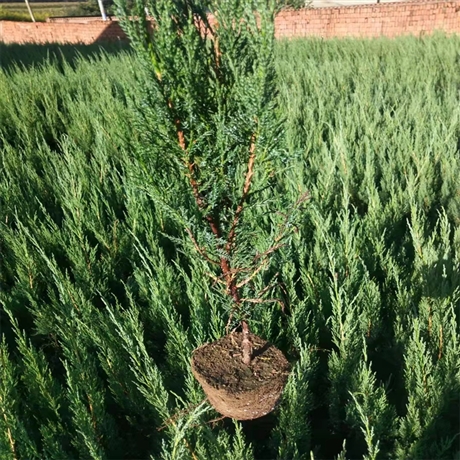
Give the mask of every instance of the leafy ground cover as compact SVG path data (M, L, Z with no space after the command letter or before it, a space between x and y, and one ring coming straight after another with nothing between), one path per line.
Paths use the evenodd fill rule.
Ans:
M77 56L74 49L63 49L71 58L70 63L45 48L2 46L0 84L0 451L2 458L135 458L198 459L388 458L409 459L460 458L459 433L460 356L458 330L460 307L460 82L459 37L438 36L420 39L327 41L303 40L277 43L278 95L286 132L286 154L265 197L292 203L300 190L309 189L311 198L291 241L272 259L269 272L253 279L254 287L275 284L273 296L283 302L258 305L251 321L253 332L273 342L291 361L293 368L281 405L272 415L248 423L221 419L210 408L190 370L190 352L199 345L223 336L226 324L225 305L207 275L206 264L180 244L187 236L153 200L150 183L162 175L148 155L159 127L137 118L135 109L144 106L145 77L137 59L127 52ZM165 185L178 210L194 197L183 196L184 184L172 181ZM259 238L270 234L271 216L247 213ZM27 62L24 68L12 63L21 54Z

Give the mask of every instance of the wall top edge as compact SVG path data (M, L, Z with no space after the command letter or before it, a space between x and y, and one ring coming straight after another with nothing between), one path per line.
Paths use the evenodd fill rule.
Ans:
M405 6L418 6L423 7L427 5L443 5L448 8L458 4L460 9L460 0L410 0L408 1L400 1L377 3L331 6L311 7L297 10L291 9L281 10L277 15L277 17L289 16L298 14L302 15L309 12L316 12L325 13L328 11L337 11L365 9L373 9L384 10L399 9ZM101 17L91 16L81 16L79 17L54 17L48 18L46 22L36 22L36 23L24 21L0 20L0 24L36 25L45 24L87 24L92 23L103 24L118 23L119 19L114 16L109 16L105 22Z

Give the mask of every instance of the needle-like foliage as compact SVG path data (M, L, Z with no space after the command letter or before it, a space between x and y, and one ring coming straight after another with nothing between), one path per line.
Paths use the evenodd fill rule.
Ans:
M275 209L265 197L268 189L274 190L275 172L282 165L283 141L276 96L274 53L274 17L277 5L274 1L234 0L223 2L196 2L185 0L159 0L150 2L138 1L130 9L124 1L119 2L123 25L144 68L147 77L143 85L144 102L139 108L140 130L149 134L149 149L140 153L140 161L152 171L150 184L152 196L160 209L164 210L188 233L188 244L207 267L209 279L202 281L223 286L230 306L229 325L235 315L242 319L243 335L243 360L247 365L251 361L247 321L251 309L265 301L251 290L256 276L267 270L271 256L280 247L291 223L292 213L287 213L281 225L275 217L269 226L270 238L260 238L254 213L275 215L281 210L279 200ZM184 184L182 201L171 203L172 190L169 184L178 180ZM307 199L305 195L290 206L296 209ZM252 206L252 216L245 211Z
M276 171L269 188L260 192L265 204L252 207L252 197L242 216L242 229L251 228L246 246L259 254L272 245L272 228L282 228L290 207L308 189L311 201L296 217L294 230L264 268L246 284L248 297L262 292L262 300L281 300L261 305L249 310L251 330L275 343L293 364L280 408L264 420L240 423L220 419L205 401L203 393L190 371L189 358L195 348L224 334L230 308L220 284L220 268L202 258L185 228L191 229L200 249L205 246L213 257L214 235L204 223L181 163L162 163L161 146L167 131L180 155L175 124L159 126L155 109L142 118L156 92L144 64L134 53L75 58L75 49L65 58L35 47L18 48L1 45L0 54L0 153L0 459L126 458L229 459L275 458L284 459L453 459L459 457L460 351L459 338L460 296L460 170L459 37L438 36L389 40L309 40L275 43L276 116L286 134L287 156L273 159ZM8 56L20 54L28 67L15 67ZM243 184L247 164L235 176ZM277 144L268 154L282 153Z

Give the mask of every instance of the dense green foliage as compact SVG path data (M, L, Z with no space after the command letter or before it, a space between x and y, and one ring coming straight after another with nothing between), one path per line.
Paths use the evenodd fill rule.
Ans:
M156 165L139 162L140 153L148 151L155 127L145 134L136 110L146 102L142 85L146 74L133 55L103 56L8 70L0 73L0 458L202 458L311 458L346 458L459 459L460 355L458 333L460 306L460 85L459 38L437 38L360 41L296 41L277 44L278 97L288 145L281 174L275 175L266 196L292 203L301 190L308 189L312 197L290 242L272 259L269 272L254 278L255 288L276 279L275 296L284 301L284 312L274 303L253 310L252 329L284 350L294 367L279 410L262 420L240 423L216 419L188 368L190 353L198 345L224 335L226 308L194 251L179 243L189 238L184 229L159 207L151 188ZM254 212L252 225L258 238L270 236L270 214ZM167 194L183 205L183 183L171 180ZM8 64L8 47L2 47L2 65Z
M137 85L144 102L137 107L139 132L143 133L148 149L140 149L138 158L149 178L148 189L157 209L177 226L186 230L190 238L173 241L188 254L196 253L197 261L203 261L202 271L208 274L210 283L221 289L222 297L220 303L229 305L229 327L234 325L230 319L242 321L243 332L250 333L245 319L250 319L254 305L269 301L270 285L264 286L254 282L270 269L270 258L290 234L299 207L282 199L281 194L276 192L275 175L280 175L286 155L281 116L277 109L274 24L276 2L231 0L219 5L207 2L219 27L208 20L207 8L199 2L156 0L148 3L149 20L146 16L145 2L140 0L130 9L121 1L122 24L148 78ZM174 193L169 193L171 184L176 184ZM294 212L284 213L287 204ZM245 357L250 361L249 345ZM156 27L151 28L150 17Z

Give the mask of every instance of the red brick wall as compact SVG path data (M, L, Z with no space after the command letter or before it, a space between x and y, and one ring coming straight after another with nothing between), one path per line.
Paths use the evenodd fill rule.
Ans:
M454 1L436 1L401 3L384 3L345 7L308 9L296 12L282 12L277 16L275 27L277 37L299 37L316 36L325 38L340 37L376 37L381 36L392 37L411 34L415 35L428 34L438 30L442 30L448 33L455 33L460 34L460 0Z
M298 11L283 11L276 18L275 28L277 38L284 38L315 36L327 38L338 37L367 37L429 34L437 30L460 34L460 0L433 1L402 3L383 3L360 6L309 9ZM69 18L54 22L42 23L32 23L0 21L0 41L7 43L44 43L49 42L89 44L100 41L118 41L126 38L117 21L104 22L93 18Z
M112 41L125 40L126 36L117 21L104 22L101 20L80 20L79 22L67 21L57 22L35 23L4 21L0 21L0 42L9 43L78 43L89 44L101 41Z

